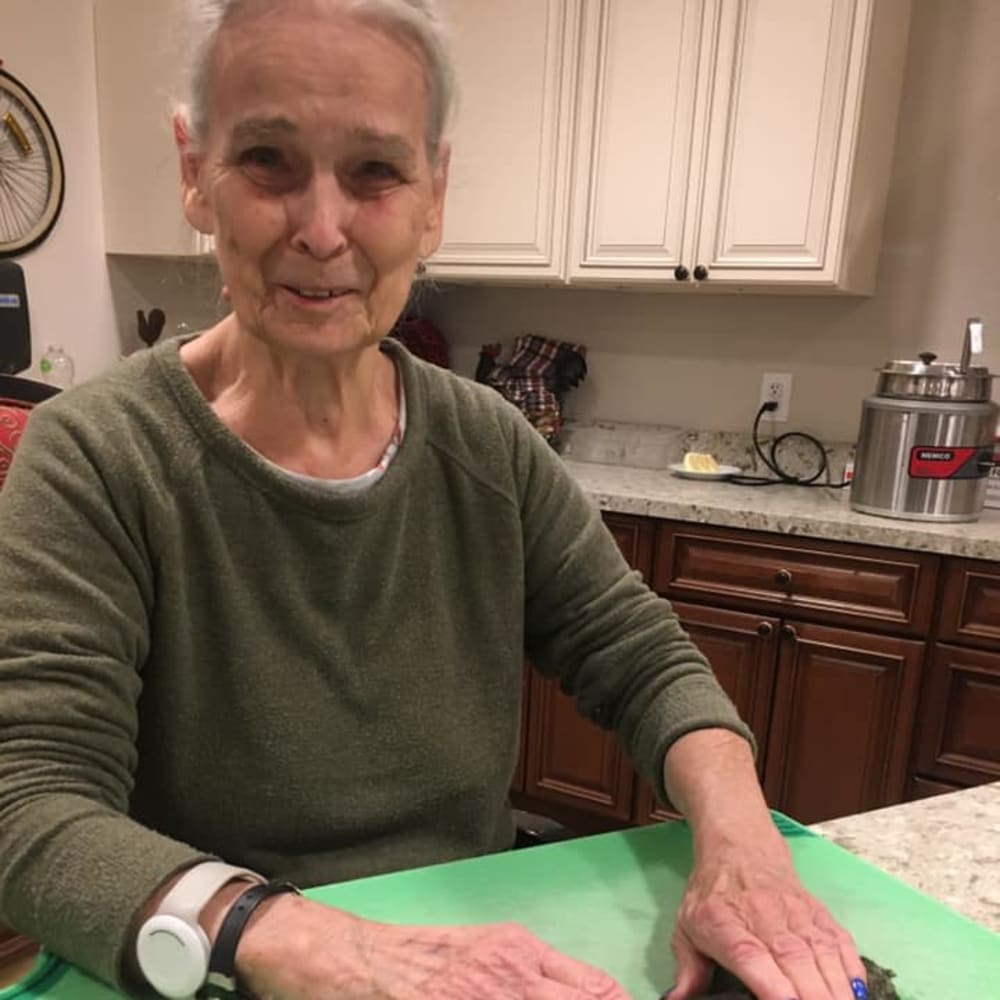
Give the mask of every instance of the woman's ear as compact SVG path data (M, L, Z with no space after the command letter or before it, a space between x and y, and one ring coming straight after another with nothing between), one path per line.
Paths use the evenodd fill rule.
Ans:
M209 205L200 187L200 179L203 156L197 149L192 139L186 117L183 112L178 111L173 118L173 129L180 165L182 203L185 216L191 225L200 232L207 235L214 234L214 219Z
M420 256L425 259L430 257L439 247L442 240L443 228L444 204L450 166L451 146L446 142L441 142L436 163L432 166L432 198L428 208L424 231L420 243Z

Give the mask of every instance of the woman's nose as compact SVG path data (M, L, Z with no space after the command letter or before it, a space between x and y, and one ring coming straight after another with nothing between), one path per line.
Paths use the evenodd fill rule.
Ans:
M318 259L328 259L343 253L348 245L347 232L356 208L354 200L344 191L335 175L329 174L312 176L309 185L295 197L289 209L291 229L291 241L294 248Z

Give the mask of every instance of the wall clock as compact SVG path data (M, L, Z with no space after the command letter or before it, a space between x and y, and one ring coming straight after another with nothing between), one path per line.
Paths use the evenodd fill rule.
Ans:
M65 188L65 176L62 155L54 129L41 106L24 85L0 68L0 258L21 254L41 243L51 231L61 211Z

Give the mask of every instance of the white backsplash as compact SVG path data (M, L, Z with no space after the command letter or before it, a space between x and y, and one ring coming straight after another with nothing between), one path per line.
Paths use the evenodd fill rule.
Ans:
M706 430L680 427L603 421L567 421L561 435L559 451L563 457L576 461L648 469L665 469L672 463L681 461L685 453L691 451L711 453L720 464L734 465L750 475L772 475L757 454L750 433ZM810 476L817 467L816 448L798 436L782 443L778 456L781 468L787 475ZM832 481L841 481L847 459L853 458L854 444L823 441ZM770 438L765 430L760 439L765 454L769 455Z
M145 346L138 336L137 309L147 313L157 307L166 313L166 321L161 340L189 330L198 331L215 324L228 310L222 297L218 271L213 259L177 259L114 255L108 257L108 270L111 281L112 297L119 335L120 353L125 356Z

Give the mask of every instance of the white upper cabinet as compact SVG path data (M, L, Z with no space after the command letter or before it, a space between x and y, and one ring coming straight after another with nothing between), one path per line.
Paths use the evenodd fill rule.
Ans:
M572 283L674 283L678 286L797 286L801 289L871 291L891 162L909 16L909 0L586 0L569 270Z
M431 274L442 280L627 285L676 290L733 288L870 293L874 285L901 90L911 0L440 0L454 35L459 91L442 247L430 262ZM211 248L183 219L170 119L172 102L180 93L187 0L96 0L98 84L108 252L191 256Z
M171 116L174 102L182 95L187 0L97 0L95 7L95 32L106 251L110 253L185 256L209 252L212 242L192 229L182 213L178 159L173 142Z
M459 102L452 135L453 149L442 246L430 263L430 272L440 278L487 275L494 279L559 279L563 276L570 147L580 0L448 0L442 7L452 27L459 85Z
M640 277L663 280L663 275L682 263L685 246L685 224L690 204L689 181L695 160L695 140L704 128L696 113L702 41L706 34L707 0L593 0L587 4L580 90L571 247L570 277L574 280L592 277L633 280Z
M860 133L865 96L873 106L884 86L887 56L871 50L874 4L868 0L749 0L726 6L719 30L719 52L697 230L692 239L691 268L704 267L711 282L795 283L866 290L874 275L859 283L850 272L848 255L862 249L849 243L851 215L868 210L875 195L881 212L888 182L907 22L905 5L878 3L884 14L893 14L895 98L884 128L863 146ZM850 195L858 158L878 158L882 166L877 181L869 178ZM863 234L878 246L881 218L875 233Z

